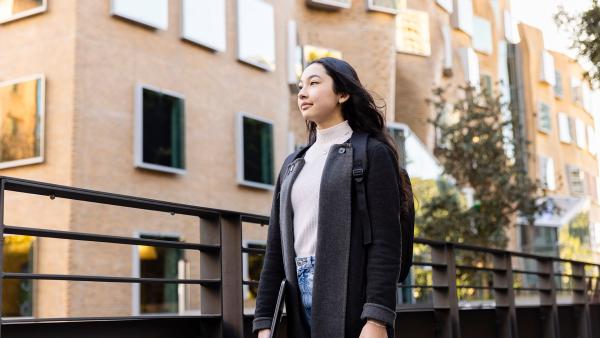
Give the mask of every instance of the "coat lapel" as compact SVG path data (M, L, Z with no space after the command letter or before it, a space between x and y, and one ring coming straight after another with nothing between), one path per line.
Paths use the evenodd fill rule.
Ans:
M320 189L317 237L315 260L315 273L313 283L312 323L312 337L345 337L345 317L347 290L351 227L351 175L353 154L351 145L347 143L333 145L327 157L322 176Z

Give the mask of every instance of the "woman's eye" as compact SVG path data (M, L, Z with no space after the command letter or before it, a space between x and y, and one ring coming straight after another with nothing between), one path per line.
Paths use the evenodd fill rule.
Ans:
M310 85L317 84L319 83L315 81L314 81L310 83Z

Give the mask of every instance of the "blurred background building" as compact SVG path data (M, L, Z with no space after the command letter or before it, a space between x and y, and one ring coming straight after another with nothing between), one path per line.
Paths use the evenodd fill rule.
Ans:
M599 95L584 83L578 63L564 54L545 49L541 30L516 22L507 0L210 0L144 0L64 1L42 0L0 0L0 175L216 208L269 214L274 183L285 156L307 141L306 126L296 105L297 81L304 65L321 56L338 56L354 66L366 87L385 103L389 125L415 185L438 181L443 171L433 154L437 133L427 121L434 113L426 100L435 86L471 84L483 88L497 88L518 109L529 144L528 173L541 181L553 202L565 211L559 215L551 211L539 217L534 228L512 226L510 249L591 259L600 252L600 174L598 160L600 109ZM3 316L51 317L191 313L198 310L198 290L193 287L134 285L78 282L13 280L3 282ZM140 246L133 250L127 246L14 236L4 236L4 271L33 271L52 274L92 274L173 278L198 276L200 267L193 252ZM184 241L200 237L197 219L178 215L141 213L120 208L10 193L6 197L5 225ZM265 247L266 228L249 225L243 228L244 247ZM262 264L261 255L244 254L244 276L257 281ZM246 285L247 313L252 313L255 288ZM100 267L88 263L96 257L111 263Z

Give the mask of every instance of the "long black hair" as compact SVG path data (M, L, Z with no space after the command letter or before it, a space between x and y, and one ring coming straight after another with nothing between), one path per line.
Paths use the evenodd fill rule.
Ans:
M405 168L401 168L399 155L392 137L388 133L385 123L385 103L381 106L377 106L373 97L365 87L361 83L355 70L348 62L338 59L330 57L324 57L308 63L310 64L316 63L320 64L325 68L326 72L333 80L333 90L335 94L342 93L349 94L349 99L342 103L342 115L354 131L360 131L368 133L370 136L384 143L391 151L396 159L395 164L400 174L401 196L402 205L405 212L414 212L413 195L410 180ZM308 146L312 145L316 140L316 122L305 120L308 133Z

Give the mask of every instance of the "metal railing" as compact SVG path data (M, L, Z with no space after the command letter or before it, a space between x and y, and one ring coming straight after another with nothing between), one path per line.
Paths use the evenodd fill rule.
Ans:
M52 280L115 283L160 283L200 285L200 315L177 315L94 317L4 319L0 320L0 337L25 337L40 329L48 336L48 327L36 327L40 323L80 323L70 330L86 330L84 323L100 322L121 323L139 323L128 337L147 337L151 327L169 327L173 321L184 320L200 325L190 337L250 337L251 315L244 315L243 286L257 286L258 281L243 279L243 255L264 255L264 249L242 247L242 223L268 224L269 218L265 216L175 203L69 187L0 176L0 233L7 234L128 245L139 245L194 250L200 253L200 279L180 279L121 277L97 275L73 275L5 272L2 267L2 279ZM600 308L600 265L586 262L416 238L415 243L415 263L410 277L398 286L398 313L433 312L434 337L469 337L464 333L471 324L461 319L469 308L493 309L494 334L500 337L527 337L518 321L520 308L535 307L539 310L540 337L561 338L559 307L568 305L575 310L568 325L575 328L572 337L592 338L600 336L592 323L591 307ZM194 243L12 226L4 223L6 191L10 191L58 198L197 217L201 238ZM516 295L523 292L536 293L537 300ZM106 336L114 336L110 331L116 324L105 324ZM569 302L559 302L559 295L569 294ZM9 329L14 324L21 324L19 331ZM471 295L471 299L462 301L458 298ZM31 333L23 329L31 324ZM527 300L522 304L517 304L519 300ZM396 319L401 321L404 316L400 315ZM418 289L428 292L414 292Z

